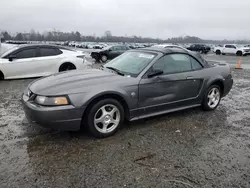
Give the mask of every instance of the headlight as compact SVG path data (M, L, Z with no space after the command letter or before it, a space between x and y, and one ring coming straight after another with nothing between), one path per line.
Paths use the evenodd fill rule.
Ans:
M50 97L40 96L36 96L35 100L34 101L38 104L46 106L53 106L68 105L69 103L69 102L68 98L64 96L56 97Z

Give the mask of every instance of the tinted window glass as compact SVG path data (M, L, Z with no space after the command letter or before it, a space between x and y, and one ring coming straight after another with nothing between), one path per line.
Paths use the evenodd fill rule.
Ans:
M52 48L40 48L40 56L52 56L60 54L60 50L59 50Z
M230 45L225 45L225 48L230 48Z
M153 69L159 69L163 70L164 74L176 73L180 72L191 71L192 69L190 59L188 55L182 54L173 54L171 55L167 55L158 60L153 66Z
M192 65L192 69L195 70L203 68L202 67L200 63L195 59L191 57L190 57Z
M35 48L33 49L25 49L16 53L15 56L16 54L17 59L30 58L36 57L36 49Z
M123 50L127 50L127 47L125 46L120 46L120 49Z
M121 50L121 47L119 46L114 46L113 45L112 50L116 51Z

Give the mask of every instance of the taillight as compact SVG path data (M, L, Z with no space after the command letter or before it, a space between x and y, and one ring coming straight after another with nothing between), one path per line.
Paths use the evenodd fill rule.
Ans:
M86 59L84 55L80 55L76 57L79 58L83 59L83 61L84 63Z

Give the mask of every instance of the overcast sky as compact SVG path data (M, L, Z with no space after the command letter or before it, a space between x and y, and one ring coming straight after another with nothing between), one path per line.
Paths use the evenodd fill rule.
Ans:
M106 30L110 30L113 35L125 35L129 36L136 35L145 37L164 38L182 36L188 35L200 37L206 39L250 39L250 0L0 0L0 30L6 30L14 33L20 31L29 31L33 29L40 31L50 30L55 29L63 31L78 31L84 34L95 34L99 36L103 35Z

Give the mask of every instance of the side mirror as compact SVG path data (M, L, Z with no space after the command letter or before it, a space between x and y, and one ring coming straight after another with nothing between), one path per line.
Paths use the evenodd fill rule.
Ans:
M12 60L18 58L14 55L11 55L8 57L9 61L14 61Z
M163 70L159 69L156 69L154 70L148 74L148 78L152 78L152 77L160 75L164 73Z

